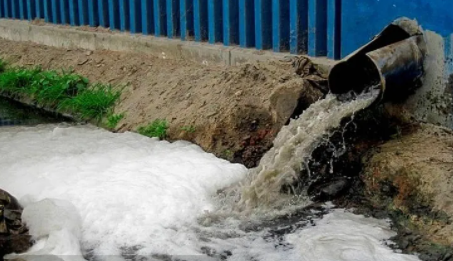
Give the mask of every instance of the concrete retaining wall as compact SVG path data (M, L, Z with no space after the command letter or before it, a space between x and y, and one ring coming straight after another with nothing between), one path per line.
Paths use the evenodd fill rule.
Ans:
M0 38L16 41L27 41L50 46L66 48L78 48L90 50L101 50L124 51L142 52L166 59L179 59L190 60L207 65L211 64L234 65L255 61L260 61L272 59L284 59L290 55L286 54L232 47L227 47L220 45L212 45L205 43L189 42L185 42L175 39L160 38L152 36L134 35L116 32L94 32L75 27L65 26L43 25L36 25L26 21L4 19L0 19Z

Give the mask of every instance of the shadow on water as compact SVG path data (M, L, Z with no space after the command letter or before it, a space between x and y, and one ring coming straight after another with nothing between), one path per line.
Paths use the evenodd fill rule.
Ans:
M69 122L70 120L61 116L56 114L43 111L44 110L37 109L31 106L27 106L12 100L0 97L0 127L15 126L21 125L22 126L32 126L40 124L52 123Z

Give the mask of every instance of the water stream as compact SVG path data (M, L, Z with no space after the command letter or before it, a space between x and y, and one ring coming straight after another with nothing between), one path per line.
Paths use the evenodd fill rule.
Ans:
M66 124L44 124L36 126L12 126L0 128L0 187L15 195L25 207L23 216L36 242L29 252L20 257L26 260L242 260L246 261L273 260L335 261L340 260L418 260L418 257L396 253L387 246L389 238L394 235L387 221L363 217L327 204L321 208L306 210L302 216L298 209L310 202L304 195L291 195L280 192L281 185L292 183L304 167L303 163L320 142L329 137L331 130L339 126L341 120L370 105L375 99L375 95L365 94L352 101L343 103L331 96L314 104L298 118L282 129L275 141L274 148L265 155L258 168L250 170L239 164L232 164L205 152L196 145L181 141L171 143L148 138L134 133L113 133L87 125L81 126ZM277 221L282 213L286 213L289 221L284 223Z

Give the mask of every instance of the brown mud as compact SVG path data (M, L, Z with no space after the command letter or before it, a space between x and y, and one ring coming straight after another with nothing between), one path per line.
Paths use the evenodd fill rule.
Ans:
M359 113L352 119L344 119L342 125L327 142L314 151L312 160L307 163L314 179L300 181L301 187L308 187L308 193L317 201L332 200L338 207L353 208L357 213L391 220L393 228L398 234L393 240L395 244L390 246L410 254L418 253L420 259L426 261L453 260L453 131L435 125L401 121L401 117L389 114L381 104Z
M271 61L234 67L214 66L206 66L185 61L164 59L138 53L133 53L106 51L92 51L56 48L25 42L14 42L0 39L0 57L11 64L19 66L40 66L44 69L59 69L71 70L86 77L92 82L108 83L120 87L125 86L123 94L114 112L126 114L114 131L135 131L138 127L146 125L157 119L166 119L170 125L167 134L167 140L187 140L200 145L203 149L216 155L234 162L242 163L248 167L254 167L264 153L272 146L272 142L277 133L292 115L296 108L301 111L323 96L316 78L311 77L307 80L302 77L304 70L294 69L290 61Z

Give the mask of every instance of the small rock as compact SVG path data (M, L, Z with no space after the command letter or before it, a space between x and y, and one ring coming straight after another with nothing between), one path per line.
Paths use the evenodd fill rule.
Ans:
M241 96L243 93L243 92L244 91L240 90L234 93L236 94L233 95L237 96Z
M83 65L87 63L88 61L88 59L82 59L78 61L78 65Z
M217 111L212 111L205 116L209 117L213 116L217 114Z
M30 248L31 244L31 236L27 235L7 235L9 236L0 235L0 257L1 257L7 254L14 253L21 253L26 251Z
M85 56L89 56L93 54L93 52L91 51L87 51L85 54L87 55Z
M400 244L400 247L403 249L407 249L409 245L409 244L408 240L405 239L404 238Z

